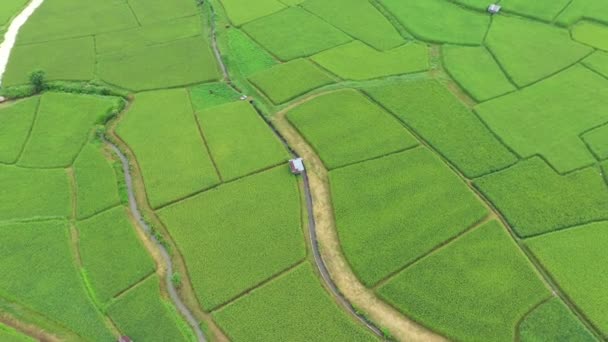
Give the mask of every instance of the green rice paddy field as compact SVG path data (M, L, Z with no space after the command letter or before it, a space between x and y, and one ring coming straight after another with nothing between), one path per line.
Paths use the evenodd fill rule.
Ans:
M608 3L604 0L500 0L501 12L488 14L488 0L44 0L20 29L0 79L0 157L0 341L115 341L124 335L135 341L440 341L608 341L608 63ZM29 0L0 1L0 34L4 35ZM302 154L308 174L292 174L287 161ZM115 145L128 160L127 174L110 144Z

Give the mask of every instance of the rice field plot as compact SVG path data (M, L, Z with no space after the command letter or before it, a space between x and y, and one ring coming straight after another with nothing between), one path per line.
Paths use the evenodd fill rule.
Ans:
M71 211L70 188L66 172L62 169L46 170L21 168L13 166L0 165L0 221L35 218L66 217L70 215Z
M1 340L5 342L33 342L36 341L32 338L10 327L0 324L0 340Z
M245 78L253 74L271 67L277 63L274 57L246 34L242 31L237 29L232 28L226 31L226 37L229 53L223 55L226 65L230 66L231 71L238 70Z
M182 341L193 341L194 339L186 324L178 315L167 301L160 296L160 279L156 276L152 276L120 296L107 310L108 313L112 320L124 334L136 341L157 342L173 341L177 342Z
M560 24L567 26L571 25L583 18L596 20L608 24L608 2L601 0L575 0L558 16L557 21Z
M202 24L200 16L195 15L182 18L170 20L117 32L105 33L99 34L95 36L95 41L96 53L100 55L116 52L122 50L134 50L154 45L166 43L182 39L190 38L201 34Z
M419 142L388 113L355 90L347 89L326 94L315 98L291 110L287 115L289 121L304 137L313 147L329 170L334 168L384 155L416 146Z
M77 222L80 255L85 274L98 302L102 305L106 304L115 296L155 271L155 264L140 241L127 215L126 208L119 206L103 212L88 219Z
M547 77L572 65L592 52L592 48L572 40L570 36L570 32L566 29L525 19L505 16L496 16L493 21L486 40L486 45L515 83L519 86L525 86Z
M387 301L416 321L455 340L486 341L513 341L518 321L537 304L549 297L550 293L530 263L503 227L496 221L491 221L465 235L401 272L387 283L378 289L378 293Z
M422 44L412 43L398 47L388 51L380 52L359 41L353 41L353 42L333 48L312 56L313 60L324 68L344 79L349 80L364 80L388 76L419 72L429 69L429 55L427 46Z
M89 142L83 149L73 164L76 183L77 213L76 214L77 218L85 218L121 203L117 189L118 181L113 166L105 157L99 142Z
M220 78L219 70L206 38L198 36L135 49L126 49L98 56L98 73L100 78L108 83L129 89L138 91L172 87L212 81Z
M4 33L8 27L12 18L16 16L27 4L29 0L6 0L2 2L2 6L0 9L0 33Z
M567 306L558 298L553 298L542 304L531 312L523 319L518 328L518 340L524 342L559 341L570 341L593 342L597 340Z
M306 0L301 5L302 7L318 16L353 37L378 50L389 50L405 43L404 39L390 22L368 0L337 0L333 1L317 0Z
M18 166L35 167L69 167L86 143L91 131L96 124L102 124L118 106L122 99L110 97L51 92L47 92L41 96L37 116L31 132L31 136L25 145L22 155L18 162Z
M230 103L239 100L241 95L227 84L222 82L214 82L194 86L188 89L193 108L196 113L213 107Z
M295 7L291 7L271 15L251 22L243 26L243 30L267 50L282 61L286 61L301 57L306 57L335 46L343 44L352 40L349 36L316 16L302 9Z
M29 77L32 72L39 70L45 71L45 80L56 80L75 81L90 80L94 78L95 60L95 50L93 37L86 37L25 45L16 45L12 51L2 82L4 86L20 85L29 83Z
M198 120L207 140L211 154L215 161L223 180L227 181L238 178L283 162L287 162L290 156L286 149L249 102L239 101L207 109L197 114Z
M332 171L329 176L337 229L343 252L349 263L362 282L368 286L372 286L385 277L419 258L447 240L456 236L488 215L488 211L467 186L438 158L425 148L416 149Z
M132 10L137 19L138 23L145 26L150 24L168 20L177 19L198 14L199 12L196 1L186 0L173 0L169 2L164 0L127 0L129 6Z
M583 132L608 121L608 113L604 110L608 105L608 80L584 67L575 66L550 78L512 94L478 105L475 109L481 117L502 140L522 157L528 157L538 154L542 155L555 168L562 174L594 163L595 159L578 135Z
M24 223L0 224L0 274L0 295L7 300L17 302L49 319L60 323L86 340L97 341L111 341L116 339L105 324L101 314L95 307L88 295L79 271L76 266L70 240L67 221L45 221Z
M304 263L296 268L212 314L214 319L227 333L231 340L236 342L243 341L321 341L377 341L378 339L362 326L356 323L352 317L348 317L344 310L336 305L334 300L323 288L309 263Z
M26 44L71 38L90 36L98 33L119 31L139 26L137 20L130 9L127 1L68 0L55 0L53 1L45 1L28 20L19 32L18 44ZM65 49L65 53L73 53L79 50ZM48 51L44 51L44 55L48 55Z
M538 0L534 1L520 0L502 0L500 3L504 11L517 14L528 17L540 19L544 21L550 22L568 6L572 2L569 0Z
M596 72L608 78L608 53L604 52L598 51L583 60L582 64L586 66Z
M253 2L245 0L221 0L221 2L226 11L229 18L233 25L240 26L245 23L249 22L258 18L265 17L279 11L287 7L279 0L254 0Z
M144 180L150 205L154 208L212 186L219 183L219 178L200 134L187 91L183 89L167 90L141 93L136 96L133 104L129 111L125 113L116 130L117 134L126 142L135 155Z
M608 219L608 213L605 208L608 204L608 190L598 168L592 167L563 176L556 173L540 158L535 157L521 162L505 170L476 179L474 183L504 215L517 234L523 237L536 235L589 222Z
M571 30L573 39L580 42L605 51L608 51L608 24L603 25L592 21L581 21L576 24Z
M417 38L427 42L448 43L467 45L478 45L482 43L490 22L490 17L484 13L470 10L448 1L438 0L427 0L423 1L413 0L380 0L381 4L392 13L407 30Z
M474 47L454 46L444 45L442 49L442 54L444 66L448 72L462 88L476 100L480 102L514 91L516 88L510 81L490 53L483 47Z
M605 247L608 242L608 224L603 221L582 226L529 239L526 243L560 287L583 313L600 331L604 338L608 337L608 314L605 309L608 304L608 298L605 293L605 285L608 280L608 276L605 271L605 266L608 261L608 257L605 252Z
M286 63L277 65L249 76L249 81L266 95L273 103L278 104L284 103L319 87L333 83L334 79L329 75L307 59L297 59Z
M593 153L596 158L600 160L608 159L608 124L606 124L590 131L581 136L582 138Z
M166 226L185 260L193 287L203 308L210 310L232 299L238 295L297 263L305 257L304 235L301 226L299 195L296 182L286 166L277 168L229 183L159 210L158 215Z
M415 131L427 142L436 149L468 177L476 177L503 168L516 162L517 157L512 153L501 143L475 114L468 109L446 88L436 81L432 80L422 80L410 81L406 80L374 87L370 87L365 90L369 95L384 106Z
M39 97L34 97L11 104L0 107L0 163L11 164L16 162L20 155L23 147L27 139L35 117L39 101Z

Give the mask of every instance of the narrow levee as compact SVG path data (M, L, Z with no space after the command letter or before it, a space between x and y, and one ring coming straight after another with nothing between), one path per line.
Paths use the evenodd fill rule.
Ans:
M315 215L313 203L313 197L307 172L302 172L304 194L308 220L308 233L314 261L324 283L339 304L350 314L358 320L371 331L379 337L384 337L383 331L367 318L357 311L355 308L343 294L332 279L319 248L319 244L317 238ZM208 3L210 11L210 18L209 23L211 30L211 43L213 51L223 75L224 81L238 93L242 92L231 80L229 72L222 58L221 52L218 46L216 26L214 18L216 14L212 4ZM261 111L255 104L253 100L250 100L259 115L273 132L279 139L294 158L300 157L296 151L291 147L288 141L274 125Z
M163 258L166 266L165 279L167 290L171 299L178 310L186 319L194 331L199 342L206 342L206 339L201 329L197 320L192 313L180 298L174 285L171 279L173 272L173 264L170 255L166 249L152 234L152 229L144 220L138 207L134 191L133 182L130 172L129 161L119 148L113 143L102 137L103 141L110 146L119 158L122 165L128 197L129 208L137 223L138 228L143 230L146 235L154 241L156 246Z
M364 311L373 321L378 322L389 331L394 338L401 341L442 341L443 338L414 322L380 299L370 290L363 286L353 272L342 253L339 239L336 232L328 180L328 173L323 164L312 148L286 120L285 115L295 104L275 114L274 121L290 143L307 162L307 168L306 181L311 198L315 201L310 205L315 223L315 248L327 271L331 276L330 281L336 284L340 291L340 297L345 297L349 306L354 305ZM299 104L309 101L325 93L321 93L302 99ZM323 247L321 250L318 245L319 241Z

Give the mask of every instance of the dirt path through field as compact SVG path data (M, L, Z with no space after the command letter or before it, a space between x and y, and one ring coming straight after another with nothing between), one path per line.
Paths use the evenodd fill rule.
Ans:
M14 47L18 33L22 26L26 23L28 19L43 2L45 0L32 0L12 21L4 36L4 40L0 45L0 85L13 47Z
M156 246L165 262L165 284L170 297L175 306L178 310L186 319L191 327L194 331L199 342L205 342L207 341L199 325L198 321L189 309L183 302L179 296L171 278L173 274L173 264L170 256L164 246L157 241L151 234L151 227L144 221L136 201L134 190L132 177L130 171L129 162L127 158L118 147L103 137L104 142L109 145L120 159L123 169L128 196L128 201L130 210L139 228L145 231L143 232L156 242Z
M380 337L384 336L382 330L355 309L347 297L343 295L342 287L339 288L334 281L325 263L324 258L319 247L319 241L317 237L317 228L316 224L317 218L315 211L316 206L313 203L313 193L308 172L305 171L302 175L305 200L308 217L308 233L314 261L318 271L326 287L331 293L337 302L350 314L358 320L375 334ZM231 80L229 72L222 58L221 52L218 47L216 26L214 19L216 15L214 11L213 6L209 4L211 15L210 23L211 31L211 42L213 51L223 75L224 81L238 93L243 93ZM294 157L300 157L297 151L291 144L291 140L283 135L283 131L274 125L258 108L254 106L260 116ZM416 341L417 340L408 338L408 340ZM425 341L432 341L427 338Z
M329 93L329 92L314 95L292 104L274 116L273 121L278 129L297 153L305 159L307 170L305 177L305 183L308 191L307 198L310 202L308 206L315 224L310 237L315 239L313 243L321 265L325 270L324 279L339 291L339 295L353 311L353 305L365 312L371 320L379 324L389 332L393 338L402 341L444 341L444 338L417 324L377 297L374 292L362 285L352 271L348 263L342 254L340 243L335 227L328 178L328 172L314 150L299 134L286 119L286 113L291 109L314 98Z

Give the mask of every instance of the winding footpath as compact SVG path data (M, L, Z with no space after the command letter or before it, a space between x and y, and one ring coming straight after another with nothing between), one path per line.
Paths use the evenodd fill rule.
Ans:
M165 277L165 283L170 297L175 306L187 321L194 331L199 342L205 342L207 341L197 320L193 314L180 298L174 285L171 279L174 267L170 256L167 250L152 234L152 229L144 220L138 207L134 191L133 182L130 172L130 166L129 161L125 155L117 146L102 136L102 140L111 147L120 160L122 165L128 197L129 208L137 223L138 228L143 229L144 233L155 242L155 245L161 254L166 266Z
M286 113L292 109L315 98L333 92L329 91L308 96L274 114L273 120L280 129L283 135L307 162L306 184L315 202L312 206L315 223L314 228L315 234L314 239L317 244L321 243L322 249L315 245L315 250L320 252L319 258L323 261L323 265L332 276L330 280L340 290L339 296L346 298L346 302L350 308L354 305L362 310L375 322L380 322L390 333L393 339L400 341L425 342L443 342L445 339L413 321L376 296L374 292L361 284L342 253L340 242L335 225L335 219L333 215L332 202L329 187L328 172L313 148L301 136L286 119Z
M360 314L341 292L333 280L323 259L318 243L312 193L308 176L307 171L304 171L301 175L303 179L303 186L308 218L308 224L309 236L315 264L326 286L337 301L344 308L354 317L358 319L362 324L379 337L384 338L382 330L364 316ZM227 68L223 60L217 41L217 35L215 19L216 14L212 4L208 2L210 13L209 23L211 30L211 41L212 49L218 64L222 72L224 81L235 91L239 94L243 92L232 82ZM294 159L300 157L296 151L291 147L285 138L268 118L264 115L260 109L256 107L253 99L251 102L258 114L278 138L289 152Z

